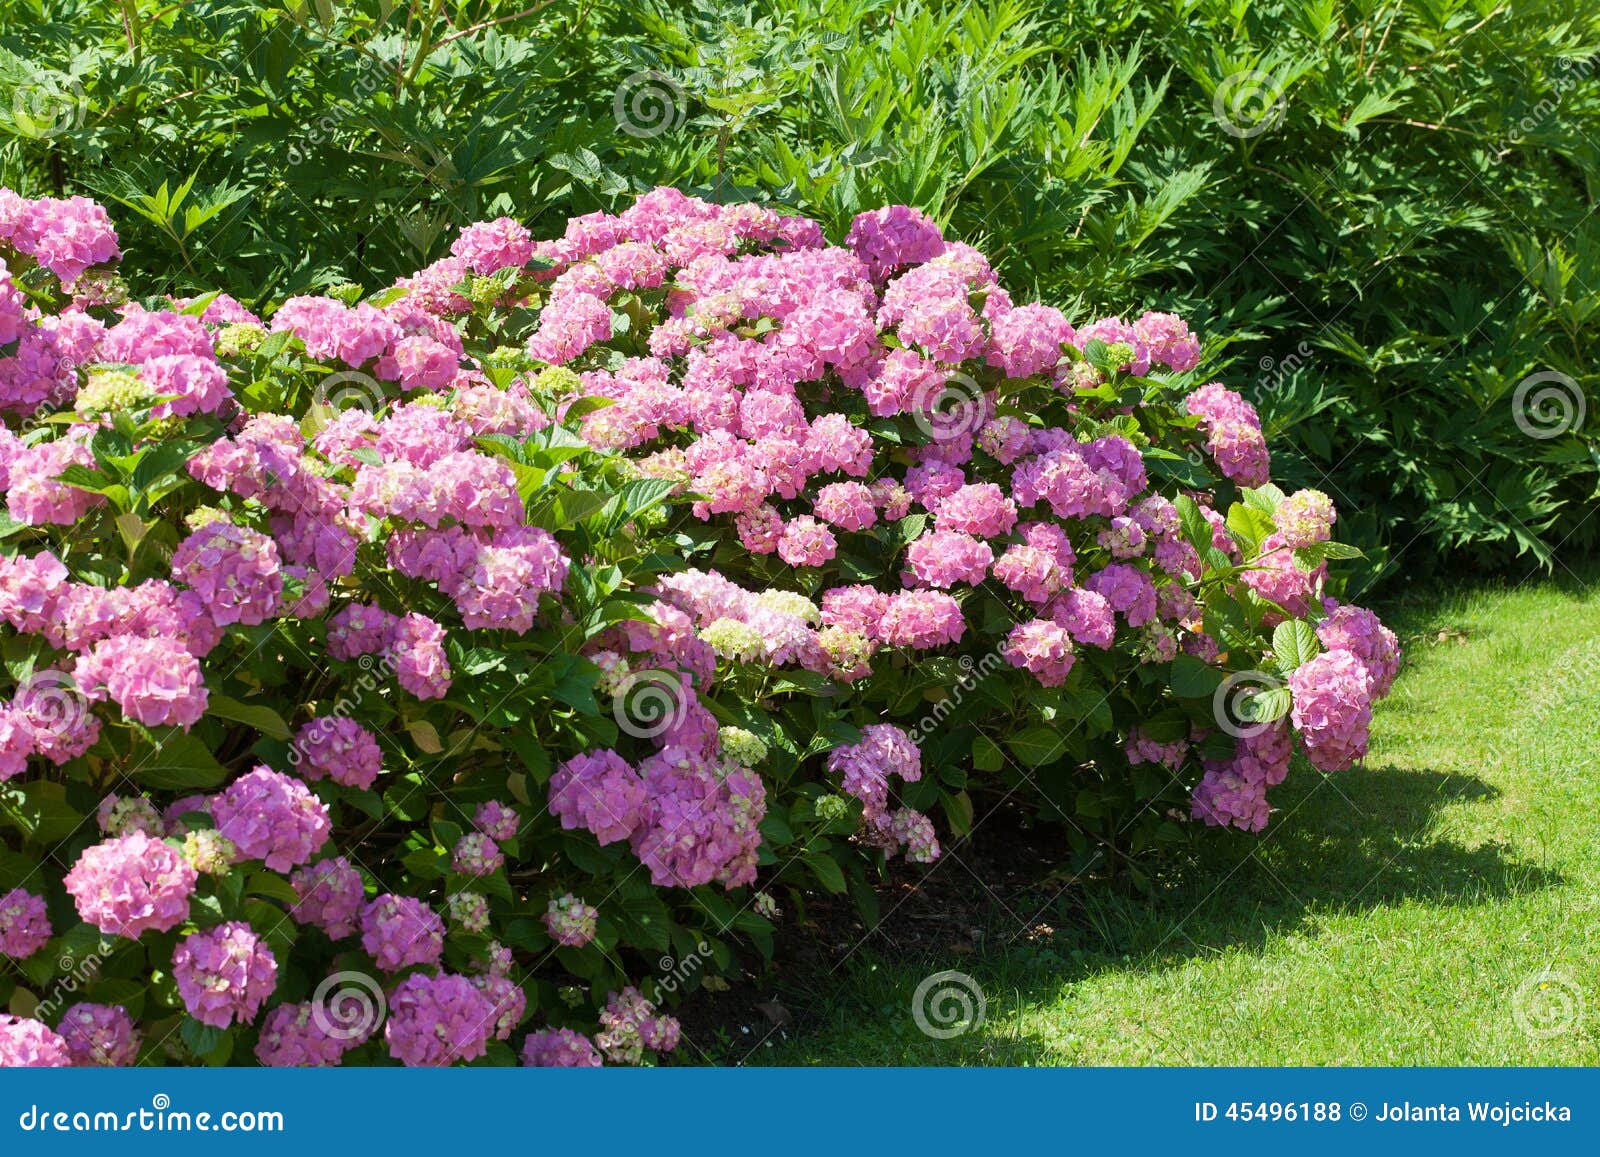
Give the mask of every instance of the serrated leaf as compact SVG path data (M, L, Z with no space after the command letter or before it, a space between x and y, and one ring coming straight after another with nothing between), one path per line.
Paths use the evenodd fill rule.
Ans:
M1277 625L1273 633L1272 648L1276 662L1281 673L1287 675L1321 652L1321 646L1314 629L1310 624L1300 620L1289 620Z

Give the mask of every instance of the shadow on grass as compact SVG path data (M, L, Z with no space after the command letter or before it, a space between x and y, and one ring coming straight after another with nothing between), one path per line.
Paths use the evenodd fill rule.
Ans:
M1194 861L1169 875L1155 895L1137 894L1106 882L1075 884L1050 899L1062 884L1045 879L1023 885L1033 899L999 905L975 946L952 939L949 950L885 951L894 938L874 936L842 966L811 967L785 978L779 993L795 1014L800 1041L772 1057L781 1063L1033 1065L1071 1053L1069 1025L1066 1042L1035 1039L996 1011L1059 1003L1067 986L1111 973L1152 976L1230 951L1258 952L1289 936L1316 936L1320 923L1330 918L1413 903L1468 907L1560 884L1561 875L1516 859L1507 847L1493 842L1470 848L1429 834L1445 808L1494 800L1498 791L1474 775L1432 770L1356 768L1329 778L1301 765L1274 797L1280 811L1261 837L1234 832L1203 843ZM951 1039L929 1038L911 1013L918 982L949 969L968 975L990 1004L988 1020ZM942 1011L958 1020L964 1008L960 992L950 992ZM1157 1036L1156 1025L1130 1022L1128 1031ZM1016 913L1039 915L1019 928Z

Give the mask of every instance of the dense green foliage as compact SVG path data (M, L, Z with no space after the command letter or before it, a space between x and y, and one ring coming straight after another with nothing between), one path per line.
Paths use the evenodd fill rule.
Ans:
M1247 378L1275 444L1294 447L1278 474L1331 492L1376 563L1413 570L1443 556L1494 564L1590 548L1600 464L1592 357L1600 242L1591 219L1600 118L1591 60L1600 43L1600 14L1579 0L1354 0L1219 0L1026 6L1004 0L962 5L874 0L781 0L763 5L451 2L212 2L0 0L0 180L31 194L81 192L120 199L128 253L177 289L193 288L196 251L227 252L236 295L251 301L350 279L374 288L442 253L454 226L504 211L547 231L570 214L615 206L659 183L792 205L836 230L864 206L912 202L994 257L1008 283L1094 313L1176 308L1213 335L1209 368ZM1534 373L1552 373L1568 416L1530 411L1540 396L1517 388Z

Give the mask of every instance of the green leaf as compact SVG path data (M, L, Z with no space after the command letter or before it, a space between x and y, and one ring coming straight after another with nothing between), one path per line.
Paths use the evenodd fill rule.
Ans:
M836 894L843 894L847 889L847 883L843 871L831 855L823 852L816 852L805 855L804 860L812 873L827 891Z
M1241 495L1244 502L1248 507L1270 516L1285 499L1283 491L1274 484L1267 483L1260 487L1243 489Z
M423 848L408 853L400 859L407 872L421 879L427 880L436 879L444 875L445 871L444 863L446 858L444 852L431 848Z
M1208 665L1197 658L1186 654L1179 654L1173 661L1171 671L1171 687L1174 694L1181 698L1210 698L1226 677L1224 672Z
M1256 724L1273 722L1288 714L1292 706L1292 695L1288 687L1272 687L1257 692L1247 697L1242 696L1235 706L1235 710L1241 720L1247 723Z
M291 884L280 876L267 871L253 872L246 878L244 892L248 894L276 900L292 906L299 904L299 895Z
M201 1023L191 1016L186 1016L180 1027L180 1038L194 1055L202 1058L218 1049L222 1042L225 1030Z
M998 746L986 736L980 735L973 740L971 751L973 765L977 770L993 772L1001 770L1004 765L1004 755Z
M1212 547L1212 530L1210 522L1206 519L1198 504L1188 495L1180 494L1173 500L1178 514L1180 526L1185 537L1198 551L1203 552Z
M0 789L0 815L24 833L27 839L41 843L52 843L67 837L77 830L84 820L84 815L67 802L65 786L51 781L37 780L21 786L8 785Z
M292 733L290 727L276 711L263 704L247 704L215 692L208 692L207 714L216 718L244 724L273 739L288 740Z
M1277 665L1281 673L1287 675L1321 652L1321 647L1313 626L1301 620L1288 620L1278 625L1273 632L1272 647Z
M175 732L166 737L157 748L142 744L135 747L128 774L146 787L183 791L214 788L223 782L229 774L201 741L190 734Z
M1275 528L1270 516L1257 508L1237 503L1229 508L1226 520L1227 527L1250 547L1250 553L1254 553L1255 547L1264 539L1273 532Z
M1048 727L1037 726L1025 729L1005 740L1006 745L1022 764L1028 767L1036 767L1051 761L1061 755L1066 750L1058 731Z

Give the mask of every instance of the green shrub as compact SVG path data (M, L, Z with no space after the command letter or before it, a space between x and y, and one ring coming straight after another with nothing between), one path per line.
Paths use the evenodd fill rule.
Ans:
M1286 454L1284 478L1333 492L1372 562L1362 581L1437 564L1500 566L1591 549L1600 523L1588 518L1600 481L1592 356L1600 255L1592 204L1600 112L1593 79L1600 15L1575 0L1407 4L1321 0L1047 5L869 0L779 0L767 4L553 3L534 13L494 0L395 10L385 3L92 3L87 0L0 0L0 176L29 194L80 192L122 200L129 252L172 290L193 289L198 249L229 252L228 290L247 302L349 280L376 286L441 254L453 226L505 212L540 228L666 182L719 199L787 203L838 231L863 207L907 202L987 251L1010 284L1084 312L1181 311L1208 337L1208 368L1241 381Z

